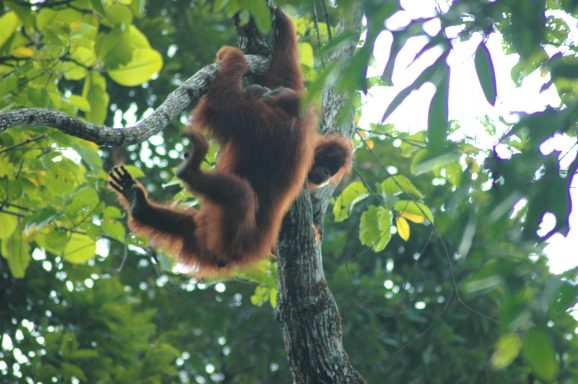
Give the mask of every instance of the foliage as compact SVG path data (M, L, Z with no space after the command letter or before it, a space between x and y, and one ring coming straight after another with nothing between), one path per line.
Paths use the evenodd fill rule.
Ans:
M391 86L407 41L418 36L426 41L414 61L433 55L433 59L383 110L383 121L356 129L355 171L350 182L337 196L323 232L326 274L343 316L345 346L353 363L370 382L493 382L574 382L578 376L576 322L569 312L578 295L575 270L559 276L549 273L542 248L553 233L567 233L571 204L569 189L578 161L562 152L543 153L542 145L554 136L576 141L578 57L566 14L577 16L576 1L498 2L462 0L439 10L436 16L411 20L405 26L384 31L384 20L402 10L398 2L340 2L324 10L316 1L317 24L312 17L310 1L282 2L294 16L301 39L302 64L313 100L329 82L350 91L350 107L361 114L359 95L375 86ZM160 382L290 382L282 342L270 308L276 304L275 263L265 263L230 282L201 283L173 273L161 254L161 269L154 266L145 243L127 233L124 216L105 186L105 172L115 162L126 161L143 170L144 183L156 198L192 201L175 184L172 171L183 149L177 123L140 145L113 149L102 148L51 129L19 128L0 134L0 367L1 381ZM0 110L34 106L60 110L109 127L132 124L199 68L211 62L219 46L235 41L229 17L240 11L241 23L253 16L260 31L268 31L270 21L263 1L206 1L76 0L31 4L21 1L0 2ZM490 106L501 102L493 55L486 42L496 33L501 33L506 51L520 56L510 76L518 85L538 70L545 75L544 89L556 89L561 105L518 115L515 123L488 121L486 132L493 137L499 124L508 128L495 147L487 148L470 138L476 136L448 118L452 73L451 56L459 42L470 41L480 89ZM409 133L383 122L413 93L428 83L436 86L428 112L427 128ZM347 18L359 3L366 15L366 32L346 72L331 57L332 50L354 35L337 38L331 25ZM382 32L392 39L388 60L380 76L369 76L375 45ZM546 232L537 231L545 215L553 215L556 224ZM438 32L427 35L425 25L435 19L441 24Z

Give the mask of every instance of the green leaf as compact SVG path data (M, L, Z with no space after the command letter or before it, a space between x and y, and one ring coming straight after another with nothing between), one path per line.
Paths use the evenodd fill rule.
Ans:
M276 309L277 303L278 290L275 288L271 289L270 288L269 297L269 302L271 306L274 310L275 307Z
M129 31L131 45L135 48L142 48L144 49L151 48L150 44L147 37L136 27L132 24L128 29L128 33Z
M459 162L453 162L448 164L445 168L446 172L446 177L449 182L453 185L458 187L461 183L461 181L463 174L462 168Z
M131 38L131 34L129 30L114 30L109 33L101 33L96 37L95 50L97 57L103 60L108 70L116 69L122 65L128 64L133 59L133 48L134 44Z
M90 0L90 2L92 6L101 16L105 15L106 12L102 0Z
M94 257L96 250L96 244L94 239L88 236L80 234L73 233L70 238L64 250L63 255L64 259L72 263L79 264L84 262Z
M106 221L102 223L102 228L105 233L117 240L122 241L124 240L126 234L126 230L124 226L120 223L116 221Z
M144 177L144 175L143 171L139 168L133 165L125 165L126 170L134 177L137 178Z
M22 236L13 236L4 241L3 239L1 248L2 256L7 259L10 270L13 276L17 278L23 278L31 259L29 245L22 241Z
M118 4L111 4L106 10L108 20L114 25L123 24L127 25L131 24L133 19L133 15L131 11L128 7Z
M110 77L119 84L126 86L136 86L150 80L153 75L159 72L163 64L162 57L156 50L150 49L135 49L132 60L128 63L108 72Z
M118 218L122 217L122 211L118 208L114 206L108 206L103 210L103 214L105 218L110 218L115 219L113 218Z
M478 46L475 53L475 66L479 81L485 96L487 100L492 106L496 104L497 92L496 80L494 67L490 53L485 44L482 41Z
M546 381L552 381L556 378L559 366L555 350L550 339L546 333L541 330L536 329L532 329L526 335L522 349L522 355L537 376Z
M314 68L314 54L312 46L308 43L304 42L306 43L300 43L299 46L299 55L301 64L310 68Z
M576 303L578 295L578 285L572 285L567 282L563 282L561 286L557 290L550 305L549 310L555 313L560 314L564 313L570 308L577 304Z
M382 251L388 244L391 238L391 227L392 215L391 211L382 207L370 206L361 216L359 231L359 238L362 244L372 248L376 253Z
M77 95L72 95L70 96L63 101L65 101L71 104L76 107L80 110L84 112L89 112L91 108L90 104L87 99L81 96Z
M421 216L425 218L432 223L434 223L434 219L432 214L429 208L425 204L407 200L400 200L394 205L394 209L402 213L407 213L413 215Z
M45 249L49 252L55 255L61 255L67 243L68 239L67 232L58 230L54 230L47 234L39 233L36 237L36 241L38 245Z
M18 224L18 221L16 216L0 212L0 239L6 239L10 237L16 229Z
M80 46L71 51L71 57L77 62L86 66L91 66L95 63L96 59L96 54L94 49L89 48Z
M269 300L270 295L269 294L270 289L265 287L259 286L257 286L254 293L250 299L252 304L258 306L260 306Z
M422 198L423 194L419 191L407 177L402 175L396 175L388 178L379 185L379 188L382 193L386 195L398 195L402 193L405 193L413 195L418 198Z
M412 174L417 175L436 170L454 162L459 161L460 155L459 153L453 151L436 154L429 150L421 150L416 153L412 160L410 167Z
M449 126L448 119L448 103L449 87L450 69L447 63L441 63L438 72L439 74L441 71L441 79L436 85L436 91L430 104L428 116L428 132L427 130L428 146L432 152L437 154L441 152L445 146Z
M83 95L91 106L90 111L85 112L85 119L95 124L103 124L107 115L109 100L109 96L106 90L104 78L99 74L92 73L90 77L85 80L83 91Z
M522 343L522 341L520 337L517 333L513 332L501 336L496 344L496 346L491 358L491 364L494 369L502 369L508 367L516 358L519 354Z
M250 11L256 24L258 28L261 33L266 33L270 30L271 26L271 18L269 9L265 1L242 0L241 5Z
M8 12L0 17L0 25L2 26L0 29L0 48L3 46L16 30L20 24L20 22L17 16L14 12Z
M26 218L25 223L25 231L28 232L31 228L35 228L36 230L40 230L53 221L57 217L61 214L53 207L46 207L38 210L31 215Z
M343 191L337 199L334 205L333 210L336 222L340 222L346 219L355 205L356 204L364 199L369 195L367 190L361 181L357 181L348 185Z
M38 15L37 22L38 30L43 31L48 28L54 27L56 25L63 25L69 27L71 23L76 23L83 18L82 17L81 13L73 9L54 10L46 8L43 8Z
M90 187L82 187L75 192L72 201L67 205L65 210L67 214L71 215L75 215L81 213L78 211L88 212L94 209L99 202L98 192L94 189Z

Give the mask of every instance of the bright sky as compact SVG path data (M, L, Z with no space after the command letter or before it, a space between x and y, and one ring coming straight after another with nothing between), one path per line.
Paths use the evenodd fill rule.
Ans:
M521 87L516 87L510 76L510 71L517 61L517 55L505 55L501 47L501 37L494 33L487 42L495 66L498 90L498 99L494 108L487 102L478 81L473 59L475 50L482 37L466 42L457 42L448 59L451 69L449 118L457 120L469 135L475 135L481 146L491 149L497 142L497 136L489 136L484 132L480 119L487 115L496 125L498 132L503 131L508 128L497 120L500 116L509 122L516 122L515 112L535 112L544 110L547 105L558 106L560 101L554 87L540 93L540 89L547 80L538 70L527 77ZM425 38L415 38L408 41L398 57L393 77L394 87L376 87L371 90L366 99L360 125L365 126L372 122L379 122L386 108L397 93L414 80L419 73L439 56L439 52L425 54L415 63L411 63L416 54L427 41ZM388 119L386 123L393 123L399 130L418 131L427 129L427 113L429 104L436 88L430 84L426 84L407 98ZM559 273L578 265L578 259L569 251L578 247L578 213L575 208L570 215L571 230L566 238L556 233L549 241L546 251L549 258L552 272ZM386 25L392 29L406 25L412 18L433 16L437 15L436 4L443 8L444 1L423 0L419 1L401 1L406 11L397 13ZM383 32L376 43L375 50L376 62L369 75L380 76L385 66L391 42L391 36ZM575 144L575 140L559 138L543 145L542 150L545 155L555 149L566 153ZM575 19L566 17L573 29L573 40L578 43L578 25ZM440 29L439 22L433 21L427 25L426 31L433 35ZM578 203L578 181L574 180L571 195L575 207ZM541 227L545 229L553 226L554 219L551 215L545 217ZM564 161L567 165L576 157L576 148L565 157ZM448 34L452 36L453 31L449 30Z

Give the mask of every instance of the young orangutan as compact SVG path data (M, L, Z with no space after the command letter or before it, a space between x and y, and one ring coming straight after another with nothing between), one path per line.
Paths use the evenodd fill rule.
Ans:
M129 213L129 225L134 232L148 237L155 247L162 247L180 263L190 267L193 274L198 277L214 275L268 256L275 246L284 215L300 192L307 176L312 187L338 179L351 165L351 147L344 138L322 137L316 145L315 116L311 111L302 111L300 103L304 90L298 57L296 36L292 21L278 9L274 25L276 35L270 68L260 84L242 88L242 79L247 70L247 64L243 53L239 49L227 46L220 49L216 57L221 66L206 94L192 113L192 128L187 132L192 142L192 149L177 169L177 175L188 189L202 197L200 209L160 205L148 199L144 188L136 182L123 166L115 167L109 175L110 184ZM199 131L207 129L222 146L215 171L210 173L201 170L200 165L207 151L207 142Z

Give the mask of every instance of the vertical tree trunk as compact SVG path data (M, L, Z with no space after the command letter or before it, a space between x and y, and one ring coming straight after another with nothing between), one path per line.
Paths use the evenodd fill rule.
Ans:
M343 348L341 318L335 301L324 277L322 262L321 242L315 237L314 226L320 231L322 239L322 221L334 188L329 186L312 193L305 189L285 217L278 247L278 284L279 292L276 313L279 320L291 371L295 383L361 383L366 382L350 363L347 353ZM338 117L347 101L346 97L329 87L323 93L323 114L321 118L321 129L322 133L337 132L348 137L353 134L353 115L339 122ZM352 56L356 41L335 52L329 62L343 64ZM361 22L360 13L351 24L358 29Z

